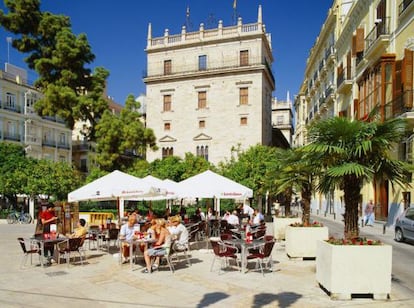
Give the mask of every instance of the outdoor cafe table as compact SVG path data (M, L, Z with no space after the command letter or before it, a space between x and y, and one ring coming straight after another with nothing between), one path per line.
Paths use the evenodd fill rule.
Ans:
M247 253L249 249L254 248L263 244L263 240L259 240L255 239L249 242L244 241L246 240L241 239L237 239L233 238L233 239L223 241L237 247L241 248L240 256L241 254L241 269L242 273L246 273L247 263Z
M44 250L45 244L52 244L55 246L59 243L65 241L67 238L65 236L61 235L57 235L56 238L44 238L43 234L41 235L37 235L31 238L33 240L40 244L41 256L40 260L42 268L43 266L44 268L44 261L43 263L44 254Z
M139 249L139 244L145 243L146 244L151 244L156 242L156 239L152 238L136 238L131 240L121 239L121 245L120 247L122 248L122 242L127 242L129 245L130 254L129 252L130 260L130 265L131 271L133 268L133 260L134 258L132 257L134 252L133 249L134 244L136 244L136 249ZM122 249L121 250L120 260L122 260Z

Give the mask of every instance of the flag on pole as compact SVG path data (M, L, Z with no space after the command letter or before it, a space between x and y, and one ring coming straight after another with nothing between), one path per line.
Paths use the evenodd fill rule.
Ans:
M236 9L237 5L237 0L234 0L233 5L233 9Z

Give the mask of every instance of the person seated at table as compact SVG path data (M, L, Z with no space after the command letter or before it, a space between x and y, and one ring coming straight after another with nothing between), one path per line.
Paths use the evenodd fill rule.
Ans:
M86 223L85 219L82 218L78 220L77 224L77 228L75 228L74 232L70 234L67 234L67 237L72 238L79 238L84 237L87 235L88 231L86 227L85 228Z
M237 215L237 211L233 211L228 217L227 219L228 223L229 224L233 226L238 226L240 224L239 219Z
M264 223L264 216L258 209L254 209L254 215L252 224L255 226L258 226L262 224L263 221Z
M130 244L129 242L133 240L135 238L134 231L134 226L136 222L136 218L135 215L130 215L128 218L128 222L121 226L119 237L122 241L123 240L121 244L122 250L123 263L125 263L129 262L130 252ZM134 245L133 250L137 249L136 248L134 243Z
M176 241L175 242L174 247L179 250L183 250L188 249L189 234L187 229L181 222L181 217L177 215L178 216L174 216L170 217L169 222L170 220L170 226L168 227L167 228L171 235L171 239Z
M144 253L144 257L146 265L146 269L142 272L147 273L152 273L152 266L151 262L152 258L156 258L154 264L153 263L154 268L158 267L160 261L159 256L165 255L167 247L170 243L170 234L166 226L166 220L162 218L156 220L155 232L157 240L152 247L145 250Z
M207 219L210 220L216 219L216 215L211 207L209 207L207 211Z
M138 209L136 209L135 208L134 213L136 216L137 222L140 222L143 218L141 214L140 214Z

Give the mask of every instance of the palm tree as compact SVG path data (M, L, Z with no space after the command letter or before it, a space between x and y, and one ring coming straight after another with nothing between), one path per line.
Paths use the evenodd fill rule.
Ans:
M309 144L305 147L306 151L312 155L314 161L319 161L324 172L320 174L317 189L323 193L327 193L335 188L343 190L345 204L344 225L344 237L348 239L359 237L358 216L358 207L360 192L364 183L380 180L386 180L402 185L407 184L408 180L406 176L408 169L404 163L392 158L391 153L393 148L404 136L406 125L405 119L396 118L383 122L371 118L366 121L351 120L343 117L334 117L316 123L309 128Z
M275 183L279 193L283 192L290 189L293 189L301 192L302 206L302 221L304 225L309 225L310 217L310 205L312 194L314 190L314 182L313 180L318 169L319 165L310 159L308 159L308 155L301 147L284 151L284 155L280 159L280 168L277 173Z

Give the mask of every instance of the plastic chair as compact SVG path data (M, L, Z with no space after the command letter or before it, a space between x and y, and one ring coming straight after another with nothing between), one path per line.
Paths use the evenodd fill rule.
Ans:
M228 260L230 259L234 259L239 270L241 270L240 269L237 258L237 254L239 251L237 248L231 245L227 244L217 237L213 237L209 239L213 250L214 256L211 266L210 271L213 271L214 264L216 259L220 260L221 263L220 270L223 268L223 263L226 267L230 265L229 264Z
M257 252L256 251L251 253L247 256L247 260L251 260L255 259L257 260L256 269L257 267L257 263L260 267L260 268L262 275L264 275L263 266L264 264L266 269L267 268L269 267L270 271L273 271L272 251L275 243L274 239L270 241L267 241L257 247L259 248Z
M30 255L31 266L33 264L32 262L32 258L33 254L38 254L39 256L39 264L40 262L40 248L37 242L36 241L26 240L24 238L20 237L16 239L18 240L24 254L21 261L20 268L23 268L26 264L28 256ZM26 242L28 242L30 246L29 250L26 246Z

